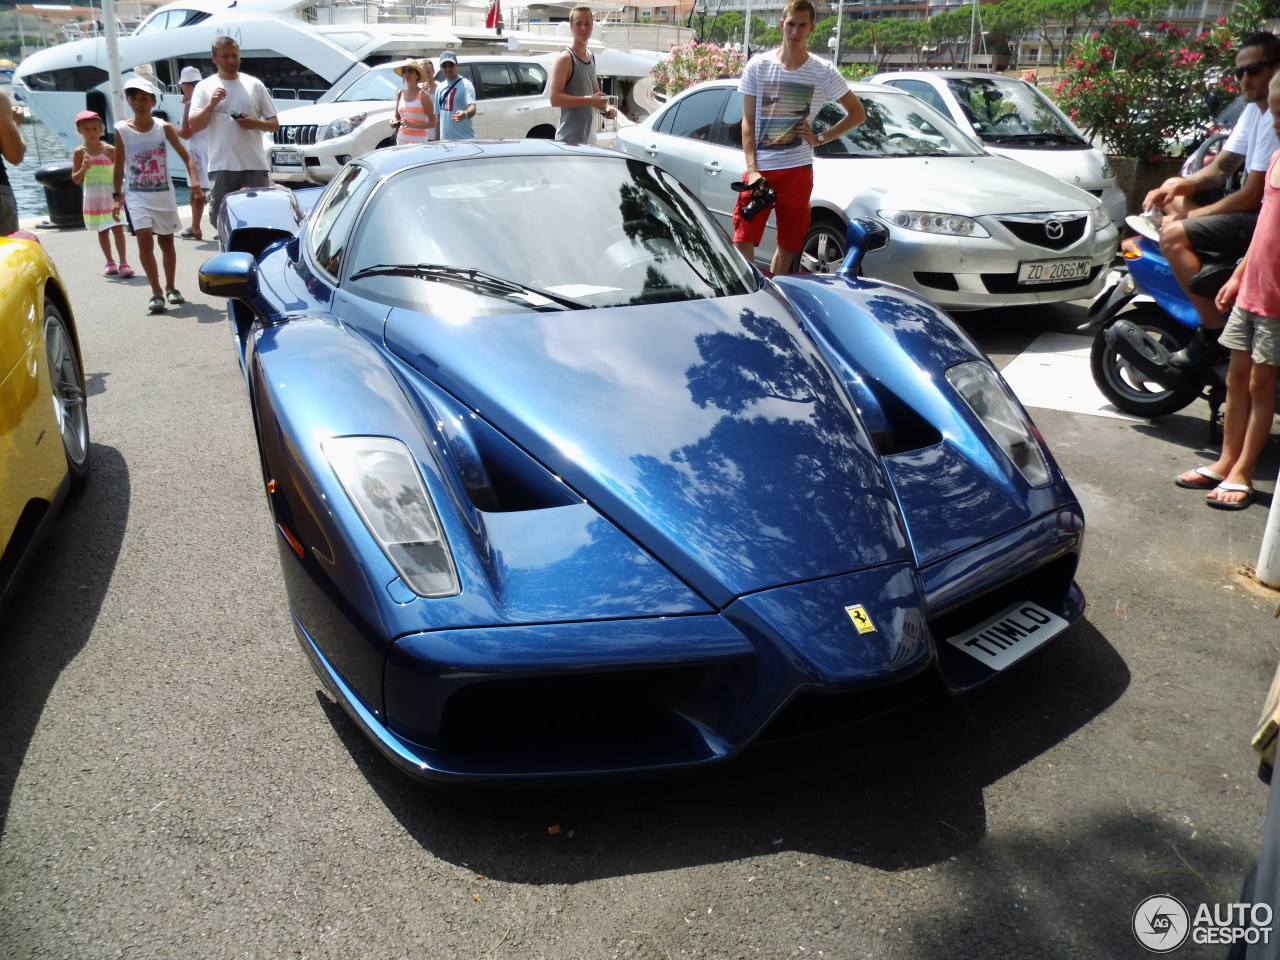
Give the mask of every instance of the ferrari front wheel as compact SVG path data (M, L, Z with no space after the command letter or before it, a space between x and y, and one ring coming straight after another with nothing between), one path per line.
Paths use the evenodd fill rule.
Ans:
M84 487L89 470L89 431L82 365L77 344L59 308L53 303L45 302L44 338L51 384L51 397L66 459L73 491Z

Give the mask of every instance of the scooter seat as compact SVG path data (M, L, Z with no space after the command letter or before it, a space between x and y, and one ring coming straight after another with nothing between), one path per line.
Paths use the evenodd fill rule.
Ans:
M1191 279L1188 285L1189 290L1196 295L1210 298L1214 297L1230 277L1236 266L1236 261L1227 263L1223 262L1216 262L1204 264L1201 268Z

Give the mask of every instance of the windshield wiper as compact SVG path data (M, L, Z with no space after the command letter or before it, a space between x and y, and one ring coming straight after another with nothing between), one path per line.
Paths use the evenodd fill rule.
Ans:
M589 309L588 304L525 285L472 268L432 263L411 264L381 264L360 269L349 277L352 281L372 276L405 276L443 283L483 294L496 294L501 298L521 303L535 310L553 309L552 305L564 309Z
M1065 143L1075 145L1084 145L1088 143L1075 135L1043 132L1041 133L1034 133L999 136L989 136L983 138L985 142L998 144L1003 143Z

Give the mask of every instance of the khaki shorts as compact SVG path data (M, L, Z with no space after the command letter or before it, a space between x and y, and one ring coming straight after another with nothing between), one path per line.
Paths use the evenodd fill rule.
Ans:
M1239 306L1235 306L1219 339L1219 344L1229 349L1249 352L1254 363L1280 367L1280 320L1261 316Z

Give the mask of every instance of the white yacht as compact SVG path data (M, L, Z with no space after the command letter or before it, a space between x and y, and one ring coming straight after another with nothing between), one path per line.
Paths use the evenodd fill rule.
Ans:
M264 81L280 111L323 100L332 86L344 87L374 65L411 56L435 58L442 49L475 54L518 50L527 55L566 45L569 38L439 23L364 23L369 6L329 0L178 0L157 9L131 35L118 40L121 74L142 74L163 91L157 109L176 122L183 115L178 77L183 67L194 66L205 76L212 72L211 45L216 36L229 35L239 42L243 71ZM91 109L102 115L109 129L114 123L105 39L100 37L61 44L30 55L18 68L13 82L32 111L71 150L80 143L73 119L80 110Z

